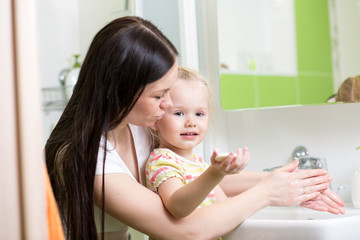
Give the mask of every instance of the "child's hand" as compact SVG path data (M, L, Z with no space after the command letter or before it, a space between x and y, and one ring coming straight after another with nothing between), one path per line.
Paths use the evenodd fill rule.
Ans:
M250 158L250 154L248 148L243 148L245 149L238 148L237 150L237 154L230 152L227 156L219 155L218 151L216 148L214 151L211 158L211 166L215 168L220 172L223 174L233 174L238 173L246 167Z

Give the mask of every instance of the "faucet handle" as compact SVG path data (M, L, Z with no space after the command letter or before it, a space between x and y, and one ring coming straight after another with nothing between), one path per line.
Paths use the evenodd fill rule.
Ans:
M294 160L298 159L303 158L309 155L309 153L307 149L303 146L299 145L301 146L297 146L293 151L291 156L293 160Z

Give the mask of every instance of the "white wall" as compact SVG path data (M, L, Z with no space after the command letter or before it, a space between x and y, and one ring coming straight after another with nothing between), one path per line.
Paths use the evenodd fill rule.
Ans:
M69 0L57 1L39 0L37 2L37 6L39 50L39 59L41 86L43 88L56 87L60 87L59 74L62 69L69 68L73 65L73 59L72 55L80 53L79 40L79 24L78 1ZM43 112L43 143L45 143L54 125L61 115L61 111Z
M41 69L40 74L42 85L42 87L49 87L60 86L58 79L60 71L65 68L71 67L73 63L73 59L72 55L79 53L80 49L79 50L78 7L78 1L68 0L58 1L38 0L37 4L39 51L40 65Z
M179 16L178 18L179 12L178 5L177 1L159 0L152 0L150 1L146 0L142 1L142 18L148 19L162 31L179 50L180 46L179 25Z
M139 0L141 6L141 10L139 13L140 16L150 21L161 30L174 45L180 53L181 43L180 38L179 15L179 8L178 1L158 0Z
M128 15L132 15L134 11L134 0L77 0L79 7L78 13L79 17L79 32L78 30L79 38L80 52L84 57L87 52L88 48L96 33L103 27L108 23L117 18L123 16Z

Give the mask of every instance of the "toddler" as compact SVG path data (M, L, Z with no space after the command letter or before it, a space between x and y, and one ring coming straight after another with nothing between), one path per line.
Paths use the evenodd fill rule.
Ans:
M204 138L206 134L208 126L210 107L211 92L207 83L203 77L195 71L181 67L179 69L178 78L171 89L170 94L173 105L167 108L163 117L155 124L153 133L155 149L151 153L146 166L147 187L160 195L165 206L172 215L178 218L186 217L199 207L207 206L218 201L226 200L226 195L218 184L226 174L239 173L247 164L250 156L247 148L237 150L237 154L231 153L221 160L217 150L213 152L210 166L200 157L193 153L193 148L199 144Z

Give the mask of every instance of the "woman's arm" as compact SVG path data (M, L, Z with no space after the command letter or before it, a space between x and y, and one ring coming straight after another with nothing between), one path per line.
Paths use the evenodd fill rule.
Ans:
M224 192L218 184L214 189L215 194L216 198L216 202L220 202L226 200L228 198L226 194Z
M169 211L174 217L178 218L182 218L187 216L193 212L224 177L224 174L220 172L211 165L207 169L207 170L194 180L188 184L184 185L180 179L176 177L170 178L161 183L158 189L158 192L164 204Z
M105 211L120 221L156 239L160 240L164 239L171 240L183 240L190 239L192 240L213 239L230 231L243 221L246 218L267 205L267 198L263 196L263 192L256 188L252 189L240 196L205 207L198 209L187 217L181 219L177 219L170 214L164 206L159 196L136 182L125 174L107 174L105 177ZM95 203L101 207L101 185L102 177L100 175L95 177Z
M232 175L226 175L222 181L219 184L224 191L228 196L234 196L241 193L254 186L269 174L268 172L251 172L243 171L239 173ZM319 211L326 211L333 214L344 213L344 201L329 189L325 189L327 190L322 191L318 197L305 202L299 205L308 208ZM299 171L304 171L303 169Z
M306 193L299 191L305 187L319 186L324 182L328 181L322 170L312 170L305 173L289 173L298 166L292 163L282 169L283 172L275 172L271 173L254 186L241 194L212 205L198 209L188 216L181 219L176 219L167 211L158 195L149 190L133 180L127 174L105 174L105 211L122 222L150 236L159 240L166 239L172 240L195 239L199 240L212 239L225 234L232 230L244 220L259 210L269 205L280 206L287 206L313 199L320 194L317 192L310 192L320 188L310 188ZM98 174L95 178L94 195L95 203L101 207L101 196L102 176Z
M263 178L269 174L270 173L262 172L257 172L241 171L240 173L231 175L226 175L223 179L219 184L219 185L229 197L237 195L245 191L259 183Z
M180 240L185 239L210 239L215 235L216 229L210 234L203 230L207 226L203 222L204 219L209 218L217 213L215 208L208 211L200 211L185 218L179 219L174 218L165 208L159 196L155 193L144 187L125 174L105 174L105 211L120 221L158 240L167 239ZM101 206L101 189L102 175L95 176L94 197L96 205Z

